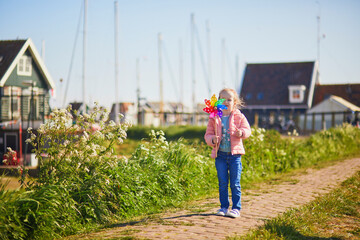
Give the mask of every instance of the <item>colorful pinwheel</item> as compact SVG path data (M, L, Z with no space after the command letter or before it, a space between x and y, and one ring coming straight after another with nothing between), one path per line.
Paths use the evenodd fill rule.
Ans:
M205 103L207 107L206 106L203 110L211 115L209 115L210 118L214 118L217 114L221 119L223 113L222 112L223 109L227 109L227 107L226 106L222 104L225 100L226 99L219 99L218 101L216 97L215 94L211 97L211 100L209 100L205 99Z

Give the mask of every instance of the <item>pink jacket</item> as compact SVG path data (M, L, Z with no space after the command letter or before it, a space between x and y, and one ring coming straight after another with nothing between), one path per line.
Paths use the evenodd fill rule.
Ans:
M231 146L231 152L234 156L234 154L245 154L245 151L242 140L248 138L251 134L251 129L249 124L246 118L240 111L241 110L235 109L231 114L229 120L229 127ZM212 138L215 134L215 125L216 127L216 134L219 138L220 143L222 135L221 133L222 129L221 124L221 119L217 116L214 118L210 118L208 123L206 132L204 137L207 144L213 147L211 154L212 159L213 157L214 159L219 148L219 142L216 147L212 142ZM242 131L242 137L235 136L235 132L239 129Z

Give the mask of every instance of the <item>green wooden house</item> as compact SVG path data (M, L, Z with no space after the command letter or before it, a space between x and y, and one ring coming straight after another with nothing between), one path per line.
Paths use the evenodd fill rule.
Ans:
M50 107L49 102L51 93L55 91L55 85L44 63L30 38L23 40L0 40L0 99L1 103L0 112L0 157L3 158L3 154L7 152L7 147L10 147L18 152L20 158L24 152L25 148L23 148L26 135L26 130L29 126L36 130L46 119L50 113Z

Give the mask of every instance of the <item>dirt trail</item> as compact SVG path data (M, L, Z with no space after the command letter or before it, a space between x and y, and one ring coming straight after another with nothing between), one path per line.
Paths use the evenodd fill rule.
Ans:
M78 236L82 239L96 239L119 238L127 236L131 236L137 239L174 239L178 240L191 239L225 239L226 236L243 235L249 230L263 224L264 220L272 218L290 209L307 203L315 199L316 196L323 195L336 187L342 182L360 170L360 158L354 158L339 162L334 165L320 169L308 169L306 173L293 176L288 180L275 185L262 185L260 189L243 191L242 198L242 209L240 218L234 219L214 215L218 208L218 199L210 199L199 203L195 209L163 214L158 218L141 222L125 224L99 232ZM71 237L68 239L75 239Z

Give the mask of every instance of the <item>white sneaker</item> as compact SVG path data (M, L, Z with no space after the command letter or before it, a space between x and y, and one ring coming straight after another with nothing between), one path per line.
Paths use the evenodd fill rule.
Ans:
M228 214L228 209L224 208L221 208L221 210L220 208L216 214L218 216L226 216L227 212Z
M232 210L226 213L226 216L233 218L241 217L240 216L240 211L237 209L232 209Z

